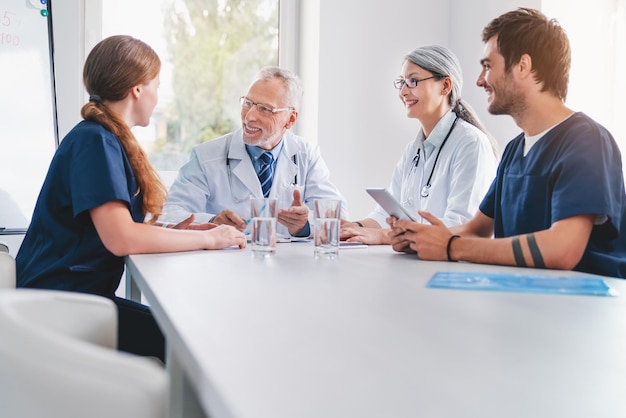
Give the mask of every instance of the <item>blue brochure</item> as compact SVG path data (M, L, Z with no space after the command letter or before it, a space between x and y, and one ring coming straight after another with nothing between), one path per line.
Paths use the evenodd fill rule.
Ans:
M438 272L427 282L427 287L432 288L462 289L471 290L499 291L580 295L609 296L617 296L617 292L608 285L602 278L596 277L547 276L531 274L517 274L482 272Z

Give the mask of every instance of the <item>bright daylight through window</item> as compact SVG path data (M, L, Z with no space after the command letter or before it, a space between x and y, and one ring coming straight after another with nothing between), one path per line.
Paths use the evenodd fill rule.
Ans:
M587 2L566 0L543 0L542 9L546 15L556 18L566 30L572 46L572 64L567 105L574 110L584 112L603 125L612 133L621 150L623 163L626 155L626 126L622 120L625 109L624 100L626 96L626 43L626 2L611 0L597 0L591 7Z
M134 128L134 133L146 150L153 165L165 176L164 180L168 183L167 174L174 175L180 166L187 161L191 148L196 144L216 138L240 126L240 97L246 93L250 80L260 67L278 64L278 0L162 0L158 1L136 0L107 0L102 2L103 12L103 37L115 34L126 34L139 38L153 47L162 60L161 82L158 105L148 128Z

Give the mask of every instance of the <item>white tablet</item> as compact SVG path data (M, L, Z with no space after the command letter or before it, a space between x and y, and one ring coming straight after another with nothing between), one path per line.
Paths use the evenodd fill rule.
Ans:
M366 190L376 201L389 215L394 216L399 219L410 220L416 222L416 220L395 198L387 189L381 188L367 188Z

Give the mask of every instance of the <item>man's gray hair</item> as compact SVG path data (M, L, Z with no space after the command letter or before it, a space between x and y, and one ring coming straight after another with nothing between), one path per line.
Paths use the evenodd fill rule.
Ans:
M289 70L277 67L264 67L257 73L257 80L270 80L276 78L280 79L287 85L287 106L293 107L297 110L299 109L303 93L302 83L299 77Z

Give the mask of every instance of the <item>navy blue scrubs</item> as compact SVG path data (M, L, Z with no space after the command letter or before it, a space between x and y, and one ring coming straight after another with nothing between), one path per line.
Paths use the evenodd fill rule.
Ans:
M505 149L495 180L480 206L481 212L494 219L495 238L506 237L546 230L555 222L573 216L585 214L599 215L603 222L594 226L586 250L575 270L616 277L626 277L626 212L626 199L620 151L609 131L582 113L576 113L549 131L531 147L527 155L523 156L524 134L520 135L510 142Z
M83 121L73 128L63 140L56 151L38 198L31 223L16 258L18 287L42 288L75 291L100 295L113 299L118 306L119 318L119 349L126 351L163 358L164 344L163 337L147 307L136 303L115 297L115 292L120 282L124 269L124 258L116 256L107 250L99 237L90 217L89 210L113 200L125 202L135 222L144 222L142 193L137 194L137 182L125 152L117 137L95 122Z

